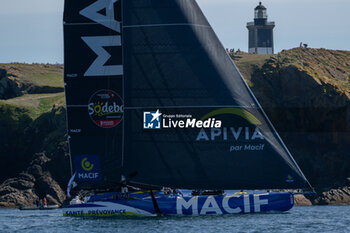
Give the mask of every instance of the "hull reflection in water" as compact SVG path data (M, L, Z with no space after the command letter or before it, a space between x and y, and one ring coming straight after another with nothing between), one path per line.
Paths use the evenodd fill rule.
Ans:
M276 211L288 211L294 206L294 197L292 193L267 192L251 193L228 191L223 195L197 196L192 196L190 191L184 191L183 195L177 194L166 195L162 192L155 192L155 199L159 207L161 214L168 215L207 215L214 214L218 215L246 213L254 213ZM63 208L63 216L113 216L128 215L153 216L157 216L153 203L152 198L149 192L137 192L131 193L129 199L117 199L118 193L111 193L100 195L91 196L89 201L81 204L67 206Z

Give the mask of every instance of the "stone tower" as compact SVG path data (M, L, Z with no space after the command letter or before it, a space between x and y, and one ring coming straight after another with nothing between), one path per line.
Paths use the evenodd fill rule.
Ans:
M274 52L273 30L275 26L275 22L268 22L267 19L268 17L266 11L268 10L263 6L261 2L255 9L255 15L253 23L248 21L247 26L249 33L249 53L266 54L273 54Z

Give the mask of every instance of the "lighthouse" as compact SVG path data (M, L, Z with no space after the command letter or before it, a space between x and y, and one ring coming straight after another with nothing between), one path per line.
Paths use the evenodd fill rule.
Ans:
M267 9L263 6L261 2L259 2L259 5L255 8L254 12L255 17L253 22L247 22L247 28L249 32L249 53L264 54L273 54L274 52L273 30L275 26L275 22L268 22L267 19L268 18L267 13Z

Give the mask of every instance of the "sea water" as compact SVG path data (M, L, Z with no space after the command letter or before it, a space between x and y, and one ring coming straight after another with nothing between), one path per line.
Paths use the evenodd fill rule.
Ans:
M8 210L0 210L0 232L71 232L179 232L193 232L197 233L206 232L276 232L280 233L287 232L350 232L350 206L314 206L310 207L295 207L288 212L282 213L241 214L222 216L198 216L194 217L188 216L178 217L174 216L152 217L109 217L105 218L83 217L63 217L61 210L40 210L32 211Z

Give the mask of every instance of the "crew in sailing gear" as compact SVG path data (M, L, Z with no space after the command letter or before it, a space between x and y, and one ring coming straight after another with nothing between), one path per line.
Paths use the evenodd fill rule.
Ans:
M124 176L122 176L121 181L121 198L129 198L128 186L127 185L126 180Z
M171 194L172 190L170 189L172 188L164 187L160 190L163 191L165 195L167 195Z

